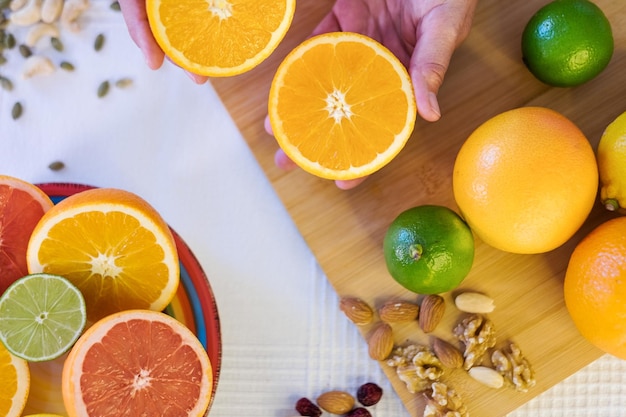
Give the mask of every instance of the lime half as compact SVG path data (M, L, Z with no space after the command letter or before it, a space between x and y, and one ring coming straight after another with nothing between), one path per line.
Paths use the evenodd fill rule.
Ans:
M26 360L35 362L55 359L70 349L84 329L86 321L85 301L81 293L71 282L60 276L41 273L24 276L12 284L0 298L0 339L11 353Z

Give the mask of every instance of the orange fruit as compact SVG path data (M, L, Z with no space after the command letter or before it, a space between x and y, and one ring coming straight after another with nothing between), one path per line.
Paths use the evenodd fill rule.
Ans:
M45 214L34 229L27 250L27 262L30 273L44 272L65 277L81 291L85 299L88 324L117 311L140 308L155 310L163 310L176 294L179 282L179 263L174 238L168 226L156 210L140 197L128 191L109 188L101 188L80 192L62 200Z
M0 175L0 295L16 280L28 274L26 259L26 252L31 233L44 213L52 207L53 203L47 195L35 185L14 177L4 175Z
M405 67L389 50L371 38L355 33L338 32L319 35L308 39L293 50L280 65L272 82L268 102L270 123L276 140L289 158L306 171L323 178L342 180L364 177L378 170L391 161L401 150L412 133L416 117L416 106L411 80Z
M11 354L0 341L0 415L6 417L17 417L21 416L27 400L30 386L30 374L27 361L19 358Z
M146 0L146 8L150 27L157 42L168 57L179 66L195 74L218 77L237 75L250 70L265 60L276 48L282 40L290 27L295 11L295 0L217 0L213 1L199 0Z
M564 298L567 309L575 325L583 337L602 350L623 359L626 359L626 282L626 217L619 217L607 221L599 225L580 241L572 253L567 268L564 283Z
M585 136L574 123L556 111L540 107L522 107L499 114L479 126L467 139L457 154L453 172L453 188L454 196L462 214L476 235L489 245L507 252L529 254L547 252L563 244L578 230L588 216L594 204L598 188L598 170L593 149Z
M180 322L163 313L146 310L127 310L103 318L86 331L72 349L63 367L62 384L63 400L70 417L165 416L203 416L209 405L212 386L212 366L205 350L194 334Z
M424 205L411 208L403 212L395 218L388 228L383 241L383 251L388 270L394 279L406 289L419 294L434 294L447 292L457 287L470 272L474 258L474 239L470 229L457 213L446 207L433 205Z
M614 49L614 42L611 25L602 10L593 2L586 0L555 0L543 6L531 17L522 34L522 47L523 61L536 78L549 85L560 87L573 87L591 80L603 71L610 62Z

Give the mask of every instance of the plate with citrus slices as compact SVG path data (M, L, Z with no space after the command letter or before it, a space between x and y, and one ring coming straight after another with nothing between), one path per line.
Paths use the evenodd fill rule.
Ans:
M214 296L208 280L196 257L180 236L157 216L151 218L150 207L144 206L141 199L121 190L107 189L103 204L92 191L100 190L93 186L65 183L36 184L54 203L33 231L29 245L31 253L28 262L29 271L41 270L32 280L66 266L49 263L47 258L52 254L56 262L63 253L64 247L57 247L50 253L50 242L59 237L58 233L71 234L73 239L81 239L80 230L89 231L85 236L100 236L95 241L106 239L108 244L115 240L115 218L107 220L108 230L96 230L85 214L110 216L125 209L141 223L136 230L148 229L154 232L159 249L165 252L166 268L154 261L147 246L138 254L128 239L123 242L131 248L121 268L126 268L129 275L138 266L129 264L135 255L153 270L154 285L163 287L153 295L150 286L133 288L134 292L147 299L145 307L133 301L138 308L132 309L110 303L124 303L123 297L110 296L99 297L110 300L102 304L102 314L92 308L99 306L88 288L81 288L88 306L85 313L87 325L75 345L87 346L73 375L63 366L74 359L70 350L52 360L28 361L30 373L30 388L23 414L51 413L62 416L75 415L78 408L94 406L89 395L94 393L82 392L70 402L72 409L68 410L68 393L63 375L81 378L87 368L95 363L93 357L101 361L103 356L94 352L92 345L106 346L110 353L115 346L122 349L117 354L115 362L128 350L140 350L146 358L161 354L171 347L176 364L168 365L169 373L176 365L182 370L197 364L196 370L202 375L202 383L194 384L184 378L167 380L164 384L154 373L150 383L161 386L165 391L177 384L177 393L186 388L201 393L201 403L195 405L206 416L215 396L221 363L221 338L219 316ZM116 340L120 327L136 329L130 333L135 339ZM169 249L175 255L168 258L166 244L158 242L161 234L175 245ZM106 258L91 262L100 269L114 266ZM121 317L109 321L114 315L106 309L122 309ZM63 262L76 264L77 260L69 256ZM83 285L75 276L68 278L77 283L77 288ZM177 275L173 286L167 276ZM71 229L80 223L83 229ZM143 343L146 347L134 349L138 345ZM150 343L158 345L158 349L150 347ZM126 285L123 276L119 285ZM108 210L110 205L115 206L115 210ZM108 327L99 325L108 321ZM148 333L155 336L151 339L147 338ZM53 210L63 205L63 210ZM107 330L94 331L100 327Z

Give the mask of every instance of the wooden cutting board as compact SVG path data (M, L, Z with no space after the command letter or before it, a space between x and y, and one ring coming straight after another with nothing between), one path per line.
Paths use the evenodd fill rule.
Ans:
M246 74L231 78L213 80L213 84L288 211L335 289L340 296L359 296L375 307L392 298L414 300L418 297L404 290L393 281L386 270L382 252L382 240L388 224L403 210L422 204L438 204L457 209L452 193L451 176L455 157L462 143L477 126L492 116L513 108L530 105L546 106L562 112L580 127L595 147L605 127L626 108L626 3L622 0L595 0L612 22L616 48L611 64L600 76L585 85L570 89L550 88L536 80L521 63L520 39L525 23L547 0L504 1L500 0L480 0L470 36L455 54L439 96L443 117L436 124L418 120L413 136L406 147L394 161L355 190L341 192L330 182L312 177L301 171L284 172L274 167L273 156L278 145L263 129L268 91L276 67L289 50L305 39L333 2L329 0L299 0L294 22L285 40L274 54L260 66ZM474 266L461 288L486 292L495 299L498 308L489 316L495 324L499 341L514 340L536 368L537 385L525 395L510 389L494 390L480 386L461 371L446 375L445 380L463 396L473 417L503 416L596 359L602 354L583 340L572 325L563 304L562 283L568 259L577 242L596 225L611 217L598 203L583 228L565 245L549 253L537 255L518 255L501 252L477 240ZM392 369L383 364L383 368L412 416L421 416L423 407L422 397L410 394ZM445 317L435 334L452 341L451 330L460 317L452 303L452 294L445 294L448 305ZM428 343L428 337L420 332L416 324L394 327L396 343L415 342ZM371 328L360 328L365 338Z

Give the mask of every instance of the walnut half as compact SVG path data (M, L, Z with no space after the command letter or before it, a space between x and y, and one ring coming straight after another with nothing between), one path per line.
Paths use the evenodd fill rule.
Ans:
M506 348L495 350L492 354L491 359L495 369L503 375L506 381L513 385L516 390L524 393L536 383L534 372L530 363L523 355L519 347L514 342L510 342Z
M454 334L465 346L464 355L464 369L468 370L482 359L488 349L493 348L496 343L496 338L495 327L492 321L480 314L472 314L460 322L454 329Z
M409 392L416 393L425 390L434 381L438 381L443 373L443 364L427 346L412 344L405 347L395 347L386 365L395 367L399 378L405 383Z
M444 384L439 382L433 382L430 388L424 392L424 394L427 400L423 415L425 417L470 417L467 408L462 402L460 397L455 391Z

